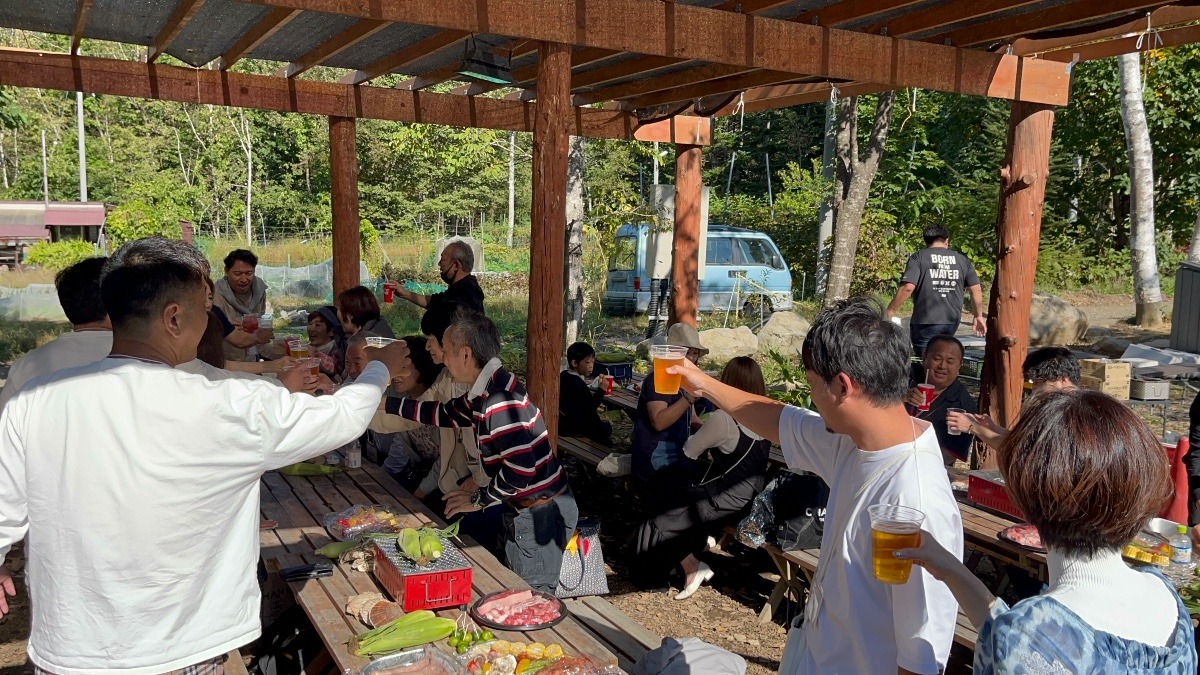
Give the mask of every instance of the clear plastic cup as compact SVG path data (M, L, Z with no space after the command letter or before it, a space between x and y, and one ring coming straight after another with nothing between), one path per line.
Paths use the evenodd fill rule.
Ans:
M892 555L896 550L914 548L920 545L921 525L926 515L917 509L897 505L877 504L868 508L872 531L872 565L875 578L885 583L900 585L908 582L913 561L897 559Z
M681 375L674 375L667 372L668 367L682 365L689 348L670 345L653 345L650 349L653 365L654 388L656 393L662 395L674 395L679 393L682 377Z
M372 347L379 348L398 341L398 340L389 338L372 336L366 338L366 345Z
M310 343L306 340L300 340L292 343L292 356L298 358L308 358L311 354L311 348Z
M953 435L957 436L962 434L962 430L953 429L948 426L947 429L949 435ZM947 416L951 413L960 413L965 414L965 410L957 408L948 408L947 411Z
M257 315L244 315L242 318L242 330L248 333L254 333L258 331L259 327L260 317Z

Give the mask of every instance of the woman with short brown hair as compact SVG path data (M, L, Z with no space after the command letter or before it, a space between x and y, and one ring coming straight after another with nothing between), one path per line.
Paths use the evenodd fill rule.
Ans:
M1166 453L1149 428L1126 406L1103 393L1076 389L1047 392L1035 397L999 449L999 464L1012 500L1038 530L1047 551L1050 585L1044 593L1010 607L997 598L955 557L925 535L919 548L897 551L896 557L912 559L947 584L978 631L974 673L1033 672L1078 673L1117 672L1196 673L1197 656L1190 617L1170 584L1154 568L1130 569L1121 559L1121 550L1164 505L1172 493Z
M367 331L379 336L394 339L395 335L388 323L381 318L381 311L377 300L370 290L362 286L356 286L343 291L338 295L336 304L338 315L347 336L353 335L361 331Z

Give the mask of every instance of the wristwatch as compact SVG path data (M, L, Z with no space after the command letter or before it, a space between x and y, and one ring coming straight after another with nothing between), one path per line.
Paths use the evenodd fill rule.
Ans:
M485 505L486 491L483 487L474 492L472 495L470 502L471 506L481 508Z

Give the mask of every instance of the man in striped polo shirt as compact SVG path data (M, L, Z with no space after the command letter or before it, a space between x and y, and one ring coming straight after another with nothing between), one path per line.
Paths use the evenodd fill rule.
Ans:
M446 495L446 518L504 504L506 564L533 588L553 593L558 582L563 549L576 528L579 513L565 472L553 453L540 410L529 400L526 390L516 376L502 368L499 358L500 340L495 324L480 313L460 310L443 336L443 362L456 382L471 385L466 395L444 403L392 396L386 403L386 412L434 426L474 428L484 469L491 482L475 491L460 490Z

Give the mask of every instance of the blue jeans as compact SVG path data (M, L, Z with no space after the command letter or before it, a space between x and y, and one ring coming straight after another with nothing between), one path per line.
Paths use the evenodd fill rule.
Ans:
M910 335L914 350L914 354L919 357L923 356L924 350L930 339L938 335L944 334L953 336L958 328L958 324L922 324L910 323Z
M505 538L504 542L506 565L534 589L553 594L558 584L564 548L575 531L579 516L578 508L570 488L546 503L530 508L516 509L506 504L504 516Z

